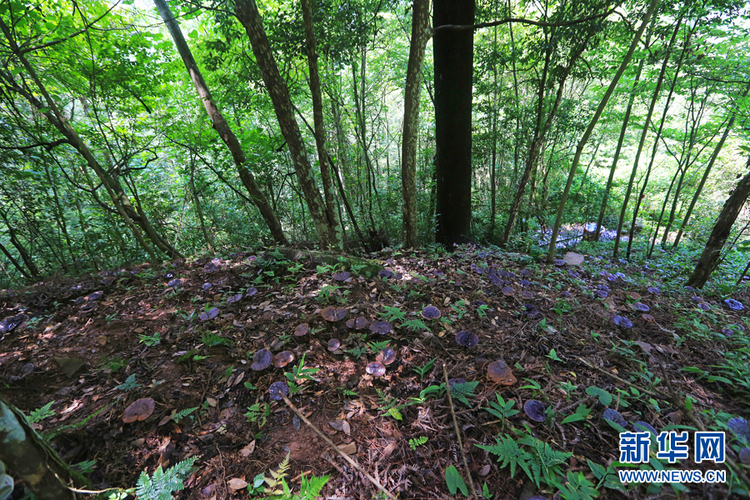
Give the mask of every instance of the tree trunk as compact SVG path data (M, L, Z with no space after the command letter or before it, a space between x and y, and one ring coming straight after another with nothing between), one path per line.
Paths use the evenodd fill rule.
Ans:
M17 270L23 275L25 279L31 281L34 277L27 272L20 263L19 263L2 243L0 243L0 250L10 261Z
M637 90L646 58L644 56L640 61L633 85L631 89L627 106L611 167L597 223L594 241L598 241L600 236L601 228L605 214L617 165L624 141L629 121L632 111ZM645 41L645 48L649 47L654 25L658 16L653 16L652 23L649 32ZM619 233L616 237L619 239Z
M322 248L342 248L342 242L336 240L336 230L329 225L326 215L325 203L316 185L298 125L294 117L292 104L287 86L278 70L255 0L237 0L235 4L235 15L245 29L251 44L253 53L262 75L263 80L273 104L280 128L288 146L295 172L316 230Z
M719 142L716 146L709 161L703 176L697 188L690 205L683 220L680 228L672 248L676 248L680 241L683 233L689 221L690 217L700 195L715 162L733 126L737 112L733 112L725 130ZM741 97L743 100L750 90L750 84L747 85Z
M254 176L248 167L246 157L241 145L214 100L204 80L201 72L183 35L180 27L165 0L154 0L161 17L168 29L190 77L208 115L212 122L212 126L217 132L231 153L241 180L254 204L258 207L276 243L285 246L289 244L283 232L282 227L273 209L270 205L267 198L256 182Z
M473 30L441 30L435 33L433 42L434 62L436 148L437 164L436 210L437 214L436 241L450 247L454 244L465 242L470 233L471 213L471 182L472 178L471 147L473 52ZM474 23L475 0L434 0L434 28L447 24L459 24L470 25Z
M602 113L618 82L632 58L633 54L650 18L653 14L660 0L652 0L637 32L636 33L627 53L620 65L619 69L613 78L601 101L584 134L577 146L574 158L562 196L558 210L552 234L547 259L548 264L553 262L555 256L556 242L566 201L578 166L583 149L594 129L596 124Z
M29 272L33 278L39 278L40 273L33 260L23 244L18 238L14 227L8 219L6 213L0 209L0 215L8 230L8 235L12 245L15 247L21 257ZM17 268L21 269L17 264L16 265Z
M659 74L657 80L641 135L638 147L633 164L630 177L622 207L617 229L613 253L613 257L617 257L619 249L620 237L626 214L628 204L631 196L641 154L643 150L653 114L660 92L661 87L665 76L672 49L678 33L682 26L681 23L684 13L684 9L678 18L671 38L666 48L663 63Z
M325 212L328 227L333 231L334 242L338 243L338 250L343 250L343 229L335 211L336 200L334 187L331 179L330 166L330 160L326 145L326 132L323 114L323 107L321 87L317 61L318 56L313 28L313 17L309 0L301 0L305 30L310 83L310 88L312 96L314 124L314 133L320 166L325 202Z
M641 203L645 197L645 193L656 156L658 148L658 143L667 119L667 115L674 92L685 55L690 47L690 41L694 32L698 27L700 23L696 22L688 33L679 56L675 68L671 86L666 101L663 112L654 141L651 157L647 168L646 175L639 194L636 198L632 221L630 229L626 254L626 259L630 259L631 255L632 243L634 238L637 219Z
M750 171L740 181L724 205L694 271L688 280L686 285L702 289L716 265L720 256L720 252L729 236L733 225L739 213L750 194ZM747 163L747 168L750 169L750 156Z
M195 185L195 165L193 152L190 152L190 163L189 184L193 201L195 205L196 211L198 216L201 229L203 235L209 252L213 254L212 239L208 232L205 222L200 197Z
M411 41L405 88L401 170L403 197L403 247L408 248L416 248L418 244L416 190L416 163L422 67L427 42L429 38L428 30L429 26L429 0L414 0L413 7Z

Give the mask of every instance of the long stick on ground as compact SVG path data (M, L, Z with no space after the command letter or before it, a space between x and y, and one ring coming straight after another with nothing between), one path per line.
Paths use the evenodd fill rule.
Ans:
M445 363L442 364L448 398L455 431L463 460L464 466L474 500L478 500L472 477L464 450L457 421L453 404L452 398L446 365Z
M373 477L360 465L350 457L344 453L325 435L300 412L287 397L282 394L280 394L283 400L291 410L338 454L343 458L351 465L365 476L368 480L388 497L393 500L397 500L397 497L387 490L377 479Z

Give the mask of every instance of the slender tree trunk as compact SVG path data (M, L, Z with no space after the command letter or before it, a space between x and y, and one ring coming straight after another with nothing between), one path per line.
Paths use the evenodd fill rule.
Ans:
M733 225L739 213L750 194L750 171L740 181L728 199L719 215L709 238L694 271L688 280L686 285L698 288L703 287L714 269L719 259L721 250L729 236ZM748 157L747 168L750 169L750 159Z
M643 150L653 114L660 92L661 87L665 76L672 49L678 33L681 28L681 23L684 13L684 9L677 21L671 38L666 48L663 62L652 97L643 128L630 177L622 207L617 229L615 243L613 253L613 257L617 257L619 249L620 237L636 176L641 154Z
M17 233L11 222L9 221L6 213L2 210L0 210L0 216L8 229L8 236L12 244L16 249L29 272L34 279L40 276L40 272L36 266L33 259L22 242L18 238Z
M214 251L212 247L212 239L206 227L202 206L200 199L200 197L195 185L195 167L194 156L191 151L190 156L190 167L189 184L193 200L199 220L202 233L206 242L207 248L212 255Z
M713 166L733 126L737 112L733 112L725 130L719 142L716 146L709 161L703 176L697 188L690 205L686 213L672 248L676 248L680 241L684 231L689 221L690 217L705 184ZM750 84L747 85L741 97L743 100L750 90Z
M423 61L427 42L429 38L428 32L429 24L429 0L414 0L413 7L411 41L405 88L401 168L403 205L402 211L403 215L402 229L405 248L416 248L418 244L416 190L416 164L421 81Z
M342 243L336 239L336 231L328 222L325 203L316 185L298 125L294 117L292 104L287 86L280 74L259 14L255 0L236 0L235 5L235 15L244 27L270 97L282 132L286 140L300 187L315 227L322 248L342 248Z
M639 194L636 198L632 221L629 234L626 257L629 261L631 254L632 244L634 237L637 219L642 200L645 198L645 193L656 156L658 145L667 117L667 115L675 89L684 58L684 57L690 46L690 39L700 23L695 22L693 29L689 31L684 43L683 47L674 70L674 74L657 132L655 137L651 156L644 181Z
M13 256L8 250L5 246L0 243L0 250L10 261L17 270L23 275L25 279L31 281L37 276L33 276L26 271L23 267Z
M599 240L601 229L609 198L618 161L620 156L633 106L637 90L646 58L642 57L640 61L633 85L631 89L629 99L615 152L610 170L608 179L602 204L597 222L596 231L594 238L595 242ZM649 48L651 37L657 16L653 16L652 22L645 43L645 47ZM617 233L617 239L621 236Z
M331 179L329 154L326 145L326 132L323 114L322 94L318 66L318 56L313 28L313 17L309 0L301 0L305 30L311 95L312 93L314 125L314 133L320 166L325 202L325 213L328 226L333 233L333 243L338 244L337 250L343 250L343 230L339 219L336 215L335 207L336 203L335 190Z
M680 177L680 183L685 175L681 165L678 165L678 170L673 177L666 194L653 236L653 239L647 255L648 260L652 257L659 231L659 228L667 206L672 189L678 176ZM669 225L665 226L664 239L665 241L669 230ZM676 204L678 193L675 193L674 199Z
M442 30L435 33L433 42L435 93L435 115L437 162L436 166L437 178L436 206L437 216L436 241L450 247L454 244L465 242L470 233L471 215L471 192L472 184L471 145L473 57L473 30ZM475 0L434 0L434 28L447 24L474 24Z
M241 180L254 204L258 207L276 243L288 247L288 242L276 214L270 205L267 198L256 182L254 176L248 167L246 157L240 143L215 102L178 24L165 0L154 0L161 16L170 33L190 77L214 128L231 153Z
M580 159L583 150L594 129L596 124L602 113L618 82L628 65L643 33L660 0L652 0L639 28L634 37L628 51L605 93L583 136L577 146L576 151L557 213L549 248L547 259L548 264L553 262L555 256L556 242L565 205Z

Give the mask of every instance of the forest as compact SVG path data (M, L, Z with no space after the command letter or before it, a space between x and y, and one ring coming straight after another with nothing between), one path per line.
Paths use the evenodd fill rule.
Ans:
M747 313L750 248L750 5L734 0L154 0L0 0L0 423L0 500L99 498L153 500L176 498L468 498L558 499L746 496L750 490L750 344ZM661 472L670 469L704 480L626 480L622 470ZM699 435L722 434L722 455L700 460ZM623 438L645 435L644 460L628 461ZM690 432L690 450L675 464L681 431Z

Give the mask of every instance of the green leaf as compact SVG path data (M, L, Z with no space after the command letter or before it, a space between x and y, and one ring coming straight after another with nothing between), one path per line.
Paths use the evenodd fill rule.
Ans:
M468 489L462 477L458 471L455 466L451 465L446 469L445 474L446 481L449 491L453 496L458 489L466 496L468 496Z
M613 397L610 393L603 389L593 386L591 386L586 389L586 393L590 396L597 397L599 401L603 406L607 406L612 403Z

